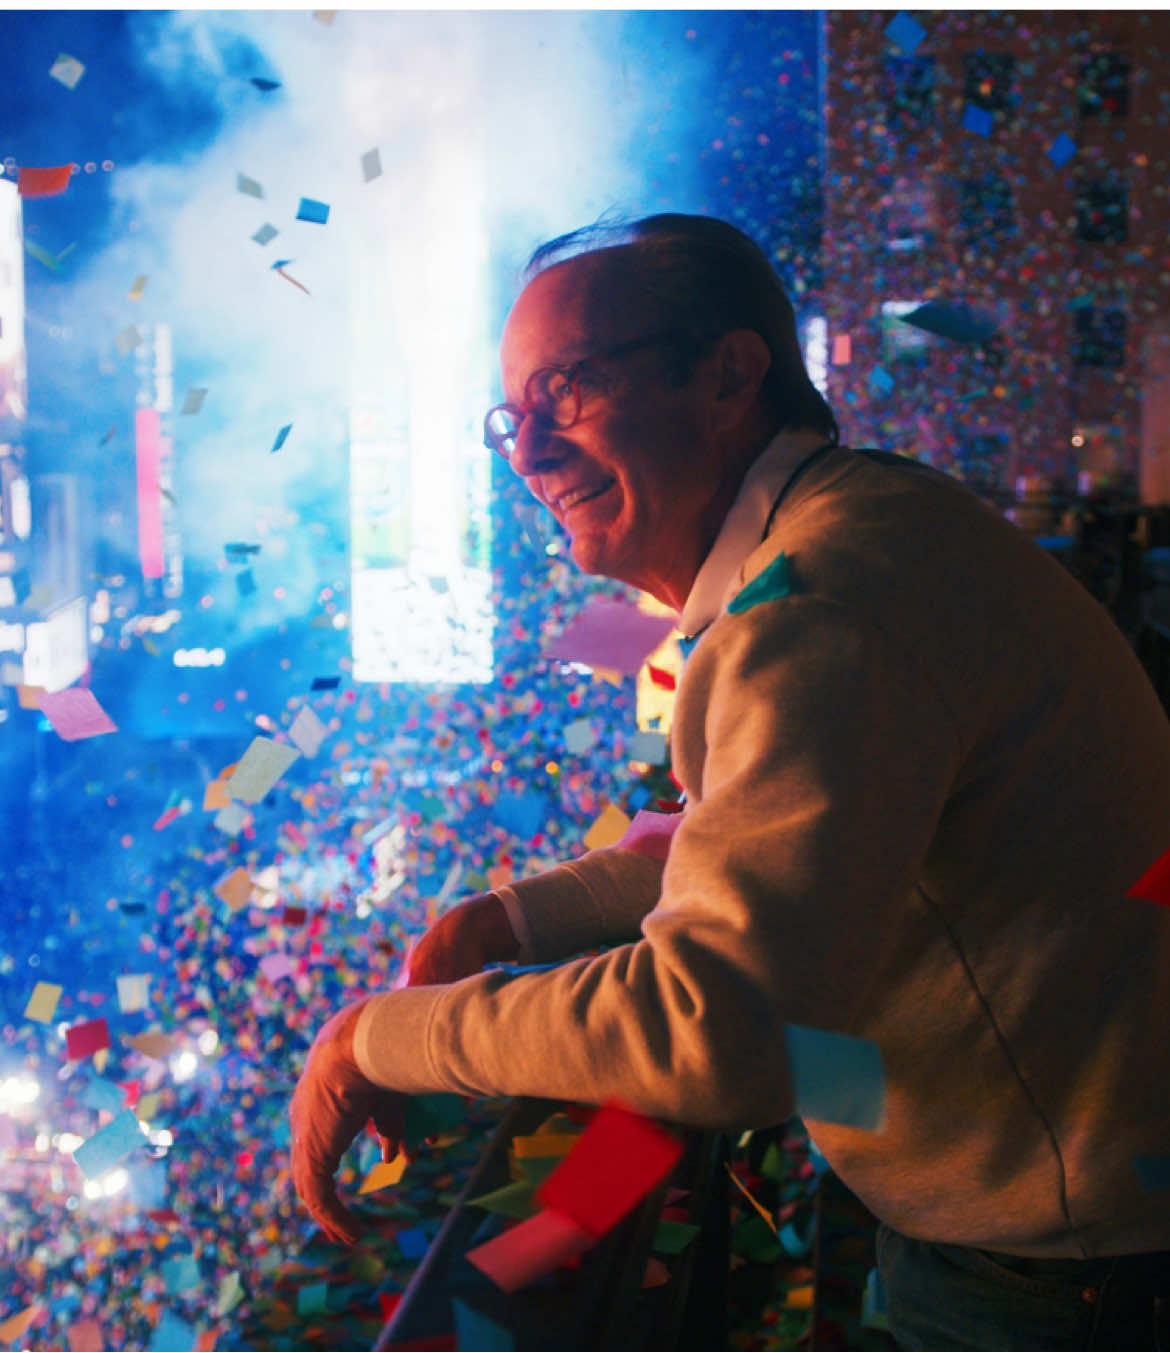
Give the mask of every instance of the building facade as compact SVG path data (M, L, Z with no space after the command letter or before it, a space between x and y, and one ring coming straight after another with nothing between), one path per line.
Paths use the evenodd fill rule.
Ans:
M1170 16L1161 11L849 12L826 15L825 196L822 299L830 345L828 391L849 442L897 449L956 474L990 496L1007 496L1023 475L1071 492L1092 482L1139 489L1145 501L1170 501L1170 441L1155 406L1170 377ZM960 339L926 331L902 318L927 302Z

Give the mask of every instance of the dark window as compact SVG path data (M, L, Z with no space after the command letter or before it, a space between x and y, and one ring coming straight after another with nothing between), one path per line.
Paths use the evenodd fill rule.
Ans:
M1118 243L1127 241L1127 186L1122 178L1115 175L1104 179L1079 181L1076 193L1076 222L1077 238L1084 242Z
M886 121L891 128L924 126L933 122L935 102L935 58L928 56L888 57L885 68L886 84Z
M1003 112L1010 108L1016 58L1007 53L975 51L966 53L964 57L965 73L965 98L967 103L989 112Z
M966 245L977 245L988 238L997 239L1012 235L1015 231L1015 222L1010 185L1004 176L988 174L977 178L960 180L960 229Z
M1082 65L1078 93L1079 114L1082 118L1099 117L1122 117L1128 114L1129 71L1130 65L1128 56L1115 52L1099 52L1086 57Z
M1075 313L1074 348L1074 366L1118 369L1125 366L1126 314L1121 308L1080 306Z

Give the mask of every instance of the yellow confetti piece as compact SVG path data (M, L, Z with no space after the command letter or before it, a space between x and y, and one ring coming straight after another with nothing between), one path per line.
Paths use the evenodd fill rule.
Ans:
M238 911L249 902L252 894L253 884L247 869L243 866L239 866L213 886L213 892L234 911Z
M366 1194L395 1185L401 1180L408 1163L407 1157L401 1151L390 1163L378 1162L368 1173L359 1190L359 1194Z
M203 801L203 810L209 812L213 811L217 812L230 804L231 800L223 780L217 779L208 783L205 789Z
M786 1309L799 1310L808 1310L812 1309L814 1302L815 1289L814 1285L810 1284L804 1286L793 1288L786 1292L783 1305Z
M109 1047L100 1049L94 1054L93 1063L95 1070L100 1074L104 1072L109 1059Z
M727 1172L734 1183L747 1199L752 1206L766 1222L773 1233L778 1235L778 1230L770 1212L760 1204L734 1172L729 1165L726 1165Z
M584 838L584 844L588 850L596 850L615 844L624 834L632 820L614 804L607 804L604 810L595 821Z
M139 275L135 280L133 286L128 294L130 299L136 301L141 299L145 289L148 279L148 275Z
M8 1344L15 1343L21 1340L39 1313L41 1308L35 1302L19 1313L10 1317L0 1325L0 1342Z
M39 981L35 986L24 1011L24 1018L35 1022L47 1023L51 1021L63 990L61 985Z
M140 1121L151 1122L157 1110L160 1099L159 1093L152 1093L141 1096L136 1107L136 1115Z
M558 1133L542 1133L525 1136L513 1137L512 1146L515 1156L519 1159L556 1157L563 1156L577 1143L580 1134Z
M39 709L41 705L41 698L46 692L45 688L21 684L18 688L18 698L20 707L24 709Z

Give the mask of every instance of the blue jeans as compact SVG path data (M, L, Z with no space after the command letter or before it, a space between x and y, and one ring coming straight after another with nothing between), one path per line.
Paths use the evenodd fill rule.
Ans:
M1088 1260L1028 1259L962 1247L913 1240L882 1224L877 1233L877 1257L886 1297L890 1333L903 1350L1135 1350L1170 1349L1170 1252Z

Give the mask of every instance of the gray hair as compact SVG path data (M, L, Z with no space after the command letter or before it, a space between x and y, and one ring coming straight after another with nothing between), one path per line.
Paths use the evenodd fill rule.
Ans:
M734 329L752 329L766 341L772 362L761 389L778 430L812 428L836 445L841 434L831 408L809 378L798 340L794 310L779 278L762 249L737 227L716 218L667 212L629 222L603 219L538 246L522 274L526 283L545 270L574 257L612 249L620 250L680 341L674 378L685 382L697 361L722 334Z

